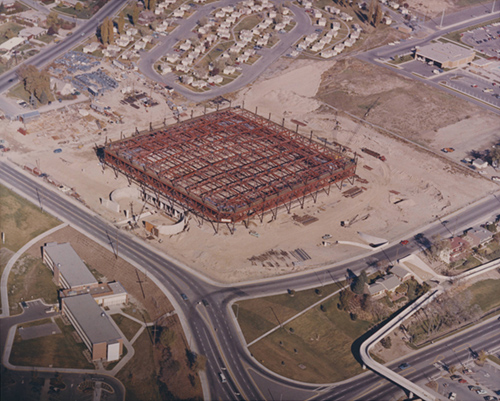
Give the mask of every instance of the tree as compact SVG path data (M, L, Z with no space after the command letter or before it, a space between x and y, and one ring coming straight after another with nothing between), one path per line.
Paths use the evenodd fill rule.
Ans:
M500 164L500 146L498 146L494 148L490 154L491 162L494 163Z
M377 1L379 0L371 0L369 5L367 18L368 20L368 22L370 22L374 25L375 4L375 1L379 2Z
M388 336L381 340L381 344L384 348L389 349L390 349L392 345L392 341L390 337Z
M484 350L481 350L478 355L477 360L478 363L483 365L486 360L488 355L487 354Z
M41 104L46 104L48 101L48 97L44 89L43 91L42 89L41 94L39 99Z
M75 5L74 9L77 11L82 11L83 9L83 5L79 2L78 1Z
M101 42L104 44L109 43L109 34L108 29L109 27L108 22L108 18L105 18L100 28L100 32Z
M356 278L352 286L352 289L354 293L359 295L363 294L365 289L365 285L367 282L367 276L365 271L363 270L360 275Z
M136 25L138 22L140 11L139 6L138 8L137 4L134 4L133 8L132 9L132 14L131 16L133 25Z
M378 26L382 20L383 18L383 11L381 6L378 2L376 6L375 13L374 22L375 26Z
M125 33L124 30L125 20L125 16L123 12L121 12L118 19L117 24L118 33L120 34L120 35Z
M11 29L7 29L7 30L4 35L4 36L6 39L10 39L16 36L16 35Z
M46 19L46 25L49 27L58 27L61 23L61 21L58 16L57 12L53 11L51 11L48 15Z
M17 74L21 82L23 82L25 90L29 93L31 98L34 100L34 98L38 99L41 103L51 100L52 96L50 90L50 76L46 72L40 71L33 65L23 65L17 70Z
M341 310L347 311L349 309L349 305L354 296L354 295L350 289L345 289L340 292L339 297L339 301L338 308Z
M204 16L199 19L198 23L201 27L205 26L208 22L208 18L205 16Z
M107 24L108 22L108 43L110 43L114 42L114 29L113 31L114 25L113 20L110 18L109 17Z

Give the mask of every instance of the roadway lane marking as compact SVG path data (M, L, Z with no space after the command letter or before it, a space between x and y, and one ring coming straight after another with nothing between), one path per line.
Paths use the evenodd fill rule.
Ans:
M257 390L261 396L261 398L263 401L267 401L263 394L260 390L260 388L255 382L252 376L249 371L253 371L255 374L260 375L260 373L256 371L256 370L245 363L243 364L249 367L245 367L245 369L248 375L254 386ZM264 376L265 378L269 380L268 378Z
M200 312L199 314L201 318L206 324L210 329L212 333L212 337L214 340L221 356L223 360L225 366L224 366L226 370L231 376L233 383L238 391L245 400L247 400L246 396L242 395L245 394L242 390L238 384L239 384L237 380L235 380L235 376L228 364L226 357L221 347L212 324L208 321L209 317L205 318ZM216 356L216 354L212 348L210 341L207 342L214 356ZM228 386L231 391L232 392L231 386ZM208 339L208 334L204 333L207 337ZM204 310L207 312L208 316L208 311ZM221 369L222 371L222 366ZM260 389L259 392L260 394Z
M410 374L416 372L416 369L412 367L411 368L405 369L403 372L399 373L401 376L405 377Z
M379 382L371 387L363 393L350 400L351 401L353 401L361 399L367 394L381 387L387 381L381 380Z
M470 343L465 343L461 345L452 349L455 353L465 350L472 347Z
M430 365L432 365L442 360L445 356L442 354L440 354L436 356L433 362L430 363Z

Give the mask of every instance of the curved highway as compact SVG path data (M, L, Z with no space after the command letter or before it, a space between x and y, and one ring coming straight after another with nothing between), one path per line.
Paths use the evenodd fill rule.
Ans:
M100 242L115 247L117 238L119 245L119 256L127 258L139 265L145 266L149 274L153 275L168 292L181 317L189 342L200 353L207 357L207 375L212 393L209 398L232 399L250 399L255 400L267 398L269 393L282 394L292 391L302 399L307 399L317 394L316 389L327 390L330 385L322 386L296 382L274 375L254 360L245 346L237 327L233 323L233 315L229 307L229 303L243 297L253 297L286 292L287 288L301 289L321 285L316 271L231 286L220 285L195 274L186 267L114 227L75 202L49 188L33 177L28 176L4 162L0 162L0 181L37 204L41 203L43 208L72 225L78 227ZM493 195L448 219L445 224L437 223L429 226L405 247L397 244L352 261L333 264L322 269L329 272L327 282L343 278L347 267L354 271L360 271L376 260L387 258L394 260L398 253L401 258L422 246L426 246L426 239L436 234L446 235L449 225L459 230L500 212L500 201ZM379 378L372 373L331 388L326 394L339 400L346 396L352 398L353 394L366 392ZM217 374L226 368L228 383L222 384ZM268 395L261 393L256 381L267 388ZM210 305L206 307L198 303L202 299L207 299ZM186 293L190 301L183 301L179 293ZM380 386L375 389L380 390L384 386ZM318 399L324 399L322 393Z

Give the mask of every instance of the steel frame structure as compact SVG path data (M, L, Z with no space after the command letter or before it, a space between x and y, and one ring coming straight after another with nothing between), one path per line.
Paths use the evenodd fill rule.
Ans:
M237 107L220 110L184 121L162 129L153 130L139 135L109 143L104 147L104 162L110 166L169 200L180 205L204 219L218 223L247 222L252 216L260 216L261 222L266 212L271 211L275 219L279 207L284 206L289 213L293 201L298 200L303 208L305 196L311 194L315 203L319 191L323 189L329 194L331 185L340 183L339 189L344 180L353 180L356 172L356 156L351 158L329 148L249 111Z

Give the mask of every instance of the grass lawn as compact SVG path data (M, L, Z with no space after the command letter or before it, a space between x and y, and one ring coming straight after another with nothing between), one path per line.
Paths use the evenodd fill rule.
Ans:
M322 312L319 307L315 307L285 326L251 346L250 351L256 359L268 368L277 373L296 380L319 383L334 382L344 380L362 372L362 368L353 355L351 349L354 341L365 333L371 327L372 322L360 320L352 321L347 313L337 309L338 294L323 304L327 312ZM293 334L289 329L293 328Z
M13 251L17 251L30 240L44 232L56 226L60 223L57 219L46 213L41 211L37 206L19 196L0 184L0 216L3 216L0 220L0 231L6 232L6 244L0 244L0 247L5 247Z
M121 309L123 312L141 321L148 322L150 322L150 318L148 313L147 311L142 309L131 303L126 307Z
M271 329L290 318L321 299L316 293L314 289L297 292L293 297L287 294L283 294L269 297L247 300L239 302L233 306L233 312L238 314L238 320L243 333L248 344L249 343ZM321 288L322 298L342 288L337 284L332 284Z
M86 348L83 343L76 343L71 333L75 330L72 326L65 326L59 317L56 321L62 332L62 333L29 340L22 340L18 332L16 334L10 358L10 362L15 365L48 367L50 365L60 368L70 368L93 369L93 364L89 363L84 356L83 352Z
M473 299L472 303L477 303L484 313L496 307L500 306L500 280L494 280L491 279L478 282L474 284L468 288L473 295Z
M127 401L156 400L160 400L160 390L158 384L153 354L153 348L150 339L149 333L146 329L133 345L136 351L134 356L116 376L124 385L126 389Z
M14 37L24 28L24 26L17 24L13 22L8 22L0 25L0 45L8 40L5 36L5 34L9 29L15 34Z
M52 322L51 318L43 318L43 319L30 322L19 325L18 328L22 327L25 328L33 327L38 326Z
M39 40L43 42L48 44L52 42L55 38L56 37L52 36L46 34L37 38L37 40Z
M23 83L19 83L14 86L8 91L8 96L15 98L18 98L27 102L29 102L30 96L28 92L24 89L24 87Z
M235 39L239 38L239 33L243 30L249 30L253 29L256 25L260 23L262 20L258 15L251 15L249 16L244 18L236 25L234 29Z
M130 341L137 332L141 326L136 322L122 315L118 314L115 314L111 316L127 339Z
M497 357L493 355L488 355L488 357L487 358L499 365L500 365L500 358Z
M58 299L58 288L52 280L53 274L50 269L43 264L41 258L34 258L28 255L23 255L16 263L10 273L8 281L10 311L14 314L22 312L19 303L23 300L28 300L42 298L46 303L51 304L56 303Z
M225 42L220 42L215 45L210 52L206 54L198 64L198 65L202 67L207 68L209 63L213 62L225 51L234 44L234 41L223 41Z

